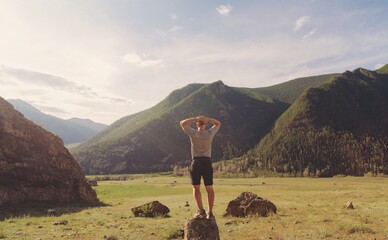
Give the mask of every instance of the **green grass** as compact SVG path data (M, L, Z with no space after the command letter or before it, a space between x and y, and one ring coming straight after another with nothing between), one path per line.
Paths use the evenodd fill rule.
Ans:
M357 177L342 177L338 178L317 179L309 178L255 178L233 179L215 179L215 189L216 195L215 214L222 239L239 239L243 240L264 239L388 239L388 195L386 191L388 184L388 178ZM110 205L103 207L88 208L78 212L69 213L56 217L36 217L28 216L6 219L0 223L0 239L77 239L94 240L112 236L117 239L141 239L148 240L173 239L184 227L185 222L190 219L196 210L195 203L191 194L191 188L188 177L175 178L168 176L142 176L129 181L103 181L95 188L100 199ZM278 207L278 213L266 218L242 218L222 217L229 201L233 199L243 191L250 191L270 200ZM144 218L135 218L131 212L131 208L153 200L157 200L169 207L171 211L168 218L159 217L154 219ZM345 210L344 205L350 199L355 206L355 210ZM64 220L68 221L68 225L53 225L57 222ZM187 200L191 206L184 207ZM203 191L203 197L207 196Z

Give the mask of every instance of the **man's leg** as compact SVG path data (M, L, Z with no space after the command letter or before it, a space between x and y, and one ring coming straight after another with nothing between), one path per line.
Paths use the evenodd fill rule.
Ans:
M202 218L206 217L206 213L203 207L201 191L200 190L200 185L201 173L198 164L199 163L195 161L197 160L193 160L190 168L190 172L193 189L193 195L196 201L198 209L197 213L193 216L196 218Z
M193 195L196 201L197 205L197 206L199 210L204 209L203 206L202 197L200 189L200 185L193 185Z
M210 186L205 186L207 192L208 208L208 212L210 213L214 212L212 211L213 209L215 199L215 195L213 187L213 185L208 185Z
M211 160L212 159L208 159L206 162L206 166L204 169L204 173L203 173L205 188L207 192L208 208L207 218L210 219L214 217L213 213L213 209L215 198L215 194L213 188L213 172Z

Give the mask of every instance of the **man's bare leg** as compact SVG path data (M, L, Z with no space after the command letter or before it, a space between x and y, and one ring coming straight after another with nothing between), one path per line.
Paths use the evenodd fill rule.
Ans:
M213 208L215 199L215 195L213 187L213 185L209 185L211 186L205 186L207 192L208 206L208 212L212 213Z
M201 191L200 190L200 185L193 185L193 195L196 201L197 205L197 206L199 210L204 209L203 207Z

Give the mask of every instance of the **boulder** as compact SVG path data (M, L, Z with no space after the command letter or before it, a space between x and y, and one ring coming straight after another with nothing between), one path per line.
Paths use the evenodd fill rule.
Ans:
M219 232L217 224L215 220L215 218L213 218L209 220L205 218L193 218L189 220L186 223L184 230L184 239L187 240L218 240L220 239L219 234Z
M167 216L167 215L170 211L168 207L162 204L158 201L154 201L135 207L131 209L135 217L150 217Z
M60 203L78 201L84 201L97 203L98 201L95 191L91 188L87 182L79 164L69 152L59 137L45 130L39 126L28 120L20 113L14 109L12 105L0 97L0 208L13 208L21 204L33 202L56 203Z
M354 207L352 201L348 201L345 206L345 209L349 210L350 209L354 209Z
M91 186L98 186L97 180L87 180L88 184Z
M273 203L266 199L264 199L251 192L242 192L237 198L229 202L226 212L223 216L243 217L250 216L261 216L265 217L272 213L276 213L277 209Z

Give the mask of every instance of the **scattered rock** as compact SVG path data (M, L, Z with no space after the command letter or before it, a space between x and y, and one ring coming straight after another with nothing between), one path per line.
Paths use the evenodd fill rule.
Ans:
M91 186L98 186L97 180L87 180L87 183Z
M188 207L190 206L187 200L185 205L183 206Z
M131 209L135 217L149 217L166 216L170 212L169 208L162 204L158 201L153 201L137 207L135 207Z
M237 225L237 222L235 221L229 221L224 224L226 225Z
M219 240L219 232L217 224L214 217L210 220L203 218L193 218L189 220L186 223L184 231L184 239L187 240Z
M115 225L106 225L106 228L109 229L116 229L119 227Z
M229 202L228 206L224 215L224 217L227 216L239 217L254 216L256 215L261 216L267 216L271 213L276 213L277 209L273 203L266 199L264 199L251 192L242 192L237 198Z
M57 222L56 222L52 225L67 225L68 223L68 221L66 220L62 220Z
M118 240L118 238L114 236L108 236L104 235L103 239L106 240Z
M352 201L348 201L345 206L345 209L354 209L354 207L352 203Z
M57 216L57 213L55 209L48 209L47 212L48 215L51 216Z

